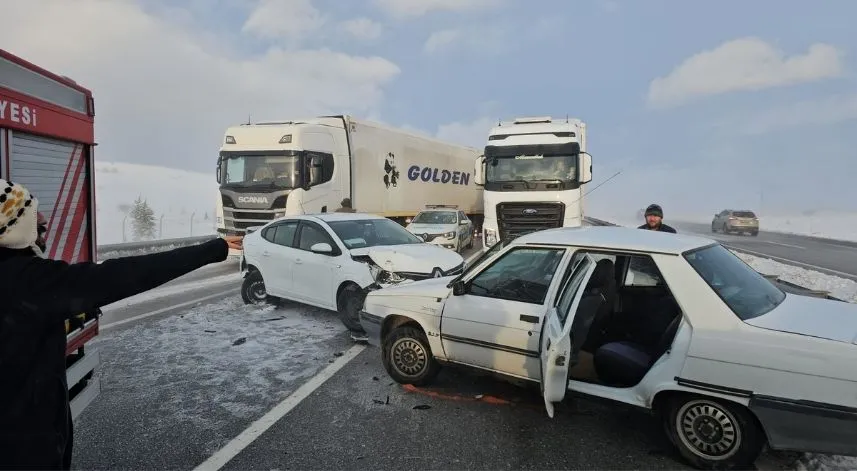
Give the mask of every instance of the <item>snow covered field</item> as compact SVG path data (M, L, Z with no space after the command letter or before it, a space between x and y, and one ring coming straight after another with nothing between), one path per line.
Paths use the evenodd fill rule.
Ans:
M130 217L126 218L126 213L138 196L144 198L155 213L155 238L164 239L215 234L215 209L217 193L217 185L213 171L209 174L198 173L155 166L115 162L96 161L96 173L97 235L99 244L114 244L132 240Z

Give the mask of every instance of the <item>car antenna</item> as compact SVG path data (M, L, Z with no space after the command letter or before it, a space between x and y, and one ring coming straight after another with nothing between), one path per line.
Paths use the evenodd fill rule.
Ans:
M251 123L251 114L253 113L249 112L248 114L248 118L247 125L250 125Z
M596 186L590 190L581 195L581 197L569 204L573 204L579 201L585 196L589 195L589 194L608 182L623 172L624 171L620 170L607 179Z

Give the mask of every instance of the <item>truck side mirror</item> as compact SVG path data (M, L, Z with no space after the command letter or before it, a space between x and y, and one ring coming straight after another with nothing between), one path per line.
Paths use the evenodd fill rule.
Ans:
M216 183L221 184L222 157L218 157L216 169Z
M592 159L591 155L585 152L578 153L578 173L579 177L578 182L581 184L589 183L592 179Z
M474 182L476 185L483 186L485 182L485 159L484 155L480 155L475 161L474 168Z

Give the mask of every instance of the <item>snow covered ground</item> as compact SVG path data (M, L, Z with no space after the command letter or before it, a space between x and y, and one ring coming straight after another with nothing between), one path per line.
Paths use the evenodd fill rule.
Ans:
M353 344L334 313L297 304L261 307L244 305L239 296L232 296L222 301L198 306L182 314L136 324L124 330L103 332L92 344L101 351L102 363L98 371L102 384L102 394L81 417L75 431L75 466L79 469L135 469L145 462L148 469L191 469L282 400ZM111 442L111 447L90 447L86 443Z
M115 162L96 161L96 192L98 244L114 244L132 240L131 221L125 215L139 195L146 200L155 213L155 238L164 239L215 234L215 209L217 193L217 185L213 171L209 174L198 173L155 166Z
M809 289L827 291L835 297L857 304L857 282L851 280L781 263L770 259L733 251L737 255L757 271L767 275L778 275L781 280L793 283Z

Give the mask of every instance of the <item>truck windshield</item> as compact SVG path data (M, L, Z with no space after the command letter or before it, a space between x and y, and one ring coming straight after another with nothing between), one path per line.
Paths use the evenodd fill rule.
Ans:
M379 246L414 244L424 243L424 241L411 233L395 222L386 219L365 219L327 222L329 226L349 249Z
M577 177L576 167L577 161L577 155L535 155L527 156L494 157L487 162L486 181L490 183L518 181L554 181L559 180L565 182L574 181Z
M247 155L233 154L223 156L222 185L228 185L245 187L254 186L262 186L284 188L290 189L299 187L300 155Z
M413 224L440 224L444 225L455 224L457 223L457 213L452 211L426 211L418 214L412 221Z
M730 309L742 320L748 320L765 314L777 307L785 298L786 294L722 245L717 244L701 249L685 253L684 257L703 279L719 296Z

